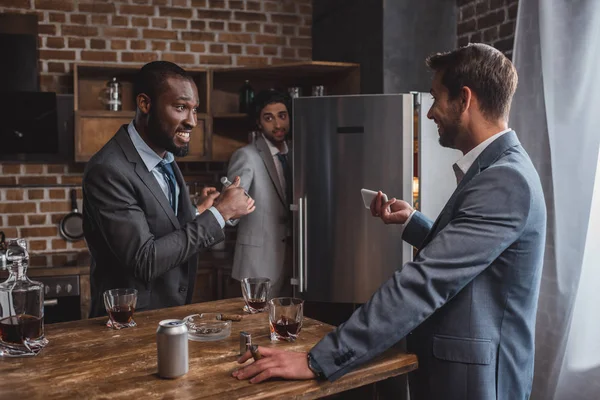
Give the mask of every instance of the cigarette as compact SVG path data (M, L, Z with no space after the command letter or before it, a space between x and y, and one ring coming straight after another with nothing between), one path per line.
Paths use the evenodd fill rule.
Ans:
M250 346L249 347L250 351L255 361L257 361L264 357L262 355L258 350L258 345L252 345Z
M227 320L236 321L240 321L242 320L242 316L241 315L227 314L219 314L216 319L225 321Z

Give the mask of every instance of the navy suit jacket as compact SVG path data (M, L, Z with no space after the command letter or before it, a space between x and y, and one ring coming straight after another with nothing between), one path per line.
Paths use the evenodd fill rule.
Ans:
M403 239L419 249L414 261L406 263L346 322L324 338L311 350L311 354L330 381L334 380L386 350L407 335L408 350L418 356L419 368L409 376L412 400L492 399L511 400L528 398L531 390L534 361L534 331L546 232L546 209L539 177L527 154L512 130L492 142L474 162L434 223L417 211L405 229Z

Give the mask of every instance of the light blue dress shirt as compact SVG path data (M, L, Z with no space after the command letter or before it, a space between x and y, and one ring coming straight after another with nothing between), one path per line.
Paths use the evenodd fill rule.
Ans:
M158 167L161 162L171 163L175 160L174 156L171 152L167 152L164 158L159 157L148 145L141 137L137 131L132 121L128 126L128 132L133 144L145 165L148 171L152 173L160 186L167 199L169 198L169 187L162 173ZM215 217L222 228L225 226L225 221L219 211L214 207L210 207L209 209ZM180 191L179 185L175 181L175 210L178 210L178 202ZM196 215L199 214L196 208Z

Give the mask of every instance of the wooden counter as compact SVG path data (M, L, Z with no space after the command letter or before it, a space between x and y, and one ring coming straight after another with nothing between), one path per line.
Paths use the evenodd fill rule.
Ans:
M239 351L239 332L243 330L251 333L256 344L306 352L334 327L306 317L298 339L295 343L270 343L267 313L245 315L241 322L233 322L231 337L215 342L189 342L189 374L174 380L163 380L156 375L156 329L160 320L174 318L180 319L194 313L209 312L240 313L243 305L242 298L218 301L139 313L134 318L138 326L117 331L105 327L106 317L51 325L46 326L46 336L51 342L37 357L0 359L0 399L142 398L202 399L207 398L230 399L274 399L278 398L313 399L351 389L412 371L418 366L416 356L391 349L375 360L332 383L315 381L276 381L254 384L234 379L230 374L239 367L236 361Z

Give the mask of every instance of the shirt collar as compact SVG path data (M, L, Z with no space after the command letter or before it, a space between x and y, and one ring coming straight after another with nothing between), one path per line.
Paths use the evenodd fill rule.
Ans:
M461 170L464 176L467 172L471 166L481 153L494 141L504 134L512 130L510 127L490 137L478 145L466 154L460 159L456 163L457 167Z
M128 132L133 143L133 144L149 172L156 168L161 162L166 163L172 163L174 160L174 155L170 152L167 151L164 159L158 156L148 145L141 137L135 127L133 121L128 125Z
M286 142L284 142L283 149L282 151L278 151L280 150L269 140L265 137L264 132L262 135L266 142L272 155L273 156L274 156L280 153L284 155L288 153L288 147Z

